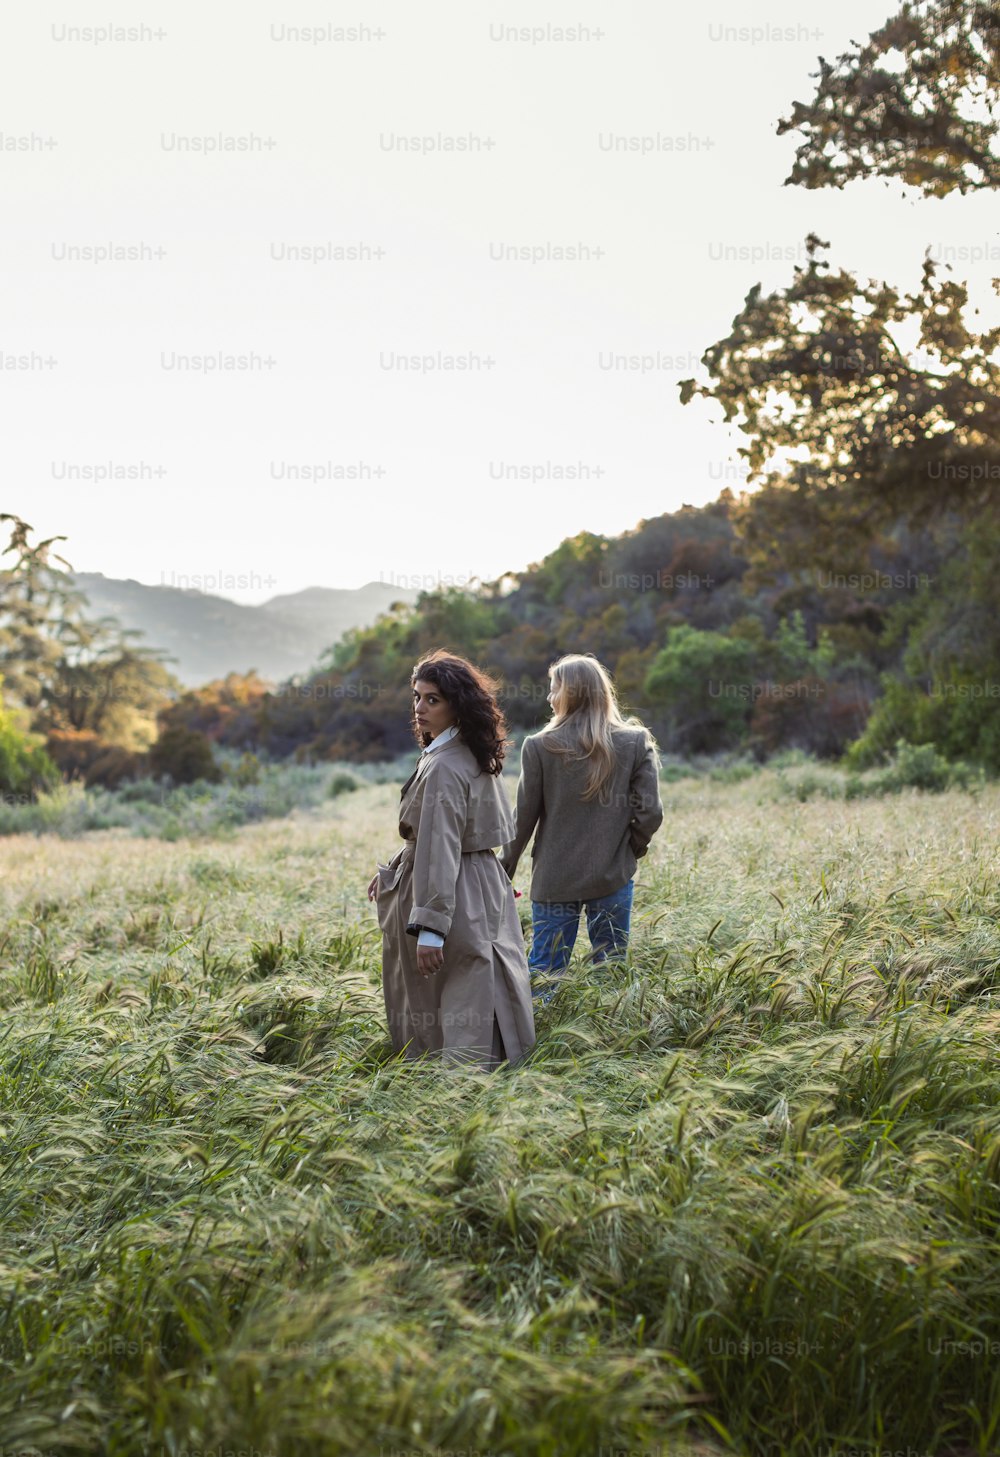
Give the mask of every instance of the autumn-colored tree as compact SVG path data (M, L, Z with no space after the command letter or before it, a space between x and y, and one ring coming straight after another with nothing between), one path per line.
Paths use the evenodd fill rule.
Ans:
M258 734L258 712L268 695L268 686L255 671L243 674L233 672L218 680L181 692L173 702L161 710L159 717L161 732L169 728L184 728L203 732L212 739L229 747L250 749L256 745Z

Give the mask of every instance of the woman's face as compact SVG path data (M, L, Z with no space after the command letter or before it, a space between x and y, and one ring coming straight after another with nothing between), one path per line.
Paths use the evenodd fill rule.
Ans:
M559 711L559 701L561 694L561 688L557 678L553 675L550 675L549 682L549 691L547 696L547 700L554 714L558 715Z
M449 702L442 696L438 686L425 680L417 680L413 686L413 699L414 713L420 732L429 734L432 740L457 721Z

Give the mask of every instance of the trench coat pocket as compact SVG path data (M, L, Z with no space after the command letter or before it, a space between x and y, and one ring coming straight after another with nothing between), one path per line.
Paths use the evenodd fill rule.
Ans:
M396 901L396 895L406 862L406 857L401 855L388 865L377 864L378 890L376 901L376 909L379 922L384 930L393 911Z
M402 873L405 861L403 857L399 857L394 864L384 865L378 863L376 867L379 880L378 894L380 898L384 891L390 891L396 888Z

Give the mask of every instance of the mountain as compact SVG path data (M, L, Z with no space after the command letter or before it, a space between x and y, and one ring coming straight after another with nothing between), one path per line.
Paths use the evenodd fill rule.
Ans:
M75 584L87 596L89 617L113 616L126 628L142 631L146 645L166 650L178 662L166 664L186 686L196 686L234 671L256 669L260 676L276 683L314 668L323 652L351 628L369 626L396 601L414 602L418 592L374 581L358 589L307 588L297 593L277 596L261 604L242 604L203 591L108 578L100 573L74 573Z

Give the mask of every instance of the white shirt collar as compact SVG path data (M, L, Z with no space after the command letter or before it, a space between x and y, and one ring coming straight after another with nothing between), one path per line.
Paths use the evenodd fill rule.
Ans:
M436 737L432 741L422 752L425 755L431 752L457 736L459 730L457 725L452 725Z

